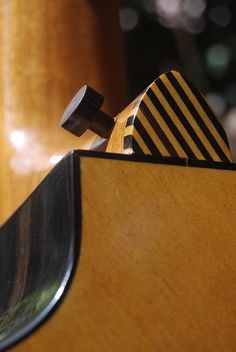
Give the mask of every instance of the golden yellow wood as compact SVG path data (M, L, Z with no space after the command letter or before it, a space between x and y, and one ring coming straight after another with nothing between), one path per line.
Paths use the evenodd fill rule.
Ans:
M55 1L39 0L18 0L14 1L0 1L0 64L1 68L0 83L0 177L0 223L7 219L12 213L33 190L56 162L58 158L74 148L85 148L97 139L93 134L87 134L80 140L68 134L58 127L61 115L73 95L84 84L90 85L106 96L105 110L114 115L125 105L125 81L123 71L123 56L121 32L118 20L119 1L106 2L102 1L72 0L59 0Z
M236 274L236 239L235 235L236 221L236 209L235 196L236 182L235 171L218 170L142 163L81 157L82 210L82 246L78 267L70 289L62 304L53 316L42 327L12 350L16 352L57 351L115 351L143 351L178 352L187 351L206 352L214 351L234 352L236 344Z
M126 124L129 117L133 115L136 115L140 103L145 93L142 93L135 99L122 111L116 116L116 122L109 139L108 142L106 149L107 152L116 153L122 153L129 154L133 152L132 150L124 150L124 138L126 134ZM130 131L131 135L134 131Z

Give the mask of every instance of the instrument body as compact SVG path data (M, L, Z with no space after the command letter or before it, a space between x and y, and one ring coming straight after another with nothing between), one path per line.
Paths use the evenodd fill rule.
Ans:
M236 224L235 209L236 165L229 163L211 163L204 161L189 161L185 159L159 158L151 156L129 156L104 153L79 151L73 154L80 175L82 240L77 268L70 287L63 301L50 319L29 337L14 347L13 351L65 350L76 351L81 347L84 351L101 350L180 351L186 350L201 351L218 350L233 351L236 343L235 336L235 314L236 282L234 273L236 242L234 231Z
M95 138L106 153L95 151L74 151L62 160L21 208L0 230L2 248L9 247L14 253L14 262L7 287L9 294L4 296L0 343L0 349L12 346L14 351L76 351L80 348L84 351L184 351L233 351L236 344L234 323L236 315L234 304L236 296L235 261L236 240L234 236L236 223L235 210L236 165L232 161L226 135L218 119L198 91L177 72L170 72L161 76L154 82L132 103L112 121L112 126L107 129L103 126L105 113L98 113L99 106L89 99L91 93L96 99L97 93L89 88L84 101L84 94L76 95L65 112L67 126L78 135L94 123L97 131L106 131L110 139ZM37 236L34 223L35 209L39 210L42 226ZM1 254L1 268L10 268L8 252ZM13 347L13 345L35 329L28 338ZM34 260L37 241L39 245L37 255ZM92 102L92 107L87 106L86 102ZM56 311L45 321L56 307ZM90 149L96 149L93 142ZM64 301L60 299L65 292ZM63 170L62 176L58 170ZM71 285L67 291L69 281Z

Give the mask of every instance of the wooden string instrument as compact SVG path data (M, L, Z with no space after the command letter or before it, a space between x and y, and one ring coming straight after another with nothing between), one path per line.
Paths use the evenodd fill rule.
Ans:
M65 156L44 180L31 196L0 230L0 346L1 350L13 346L12 351L205 351L234 351L236 346L235 321L236 284L235 235L236 221L235 212L236 166L232 161L226 135L219 121L200 93L177 72L173 71L161 76L146 89L122 112L113 119L100 110L103 98L91 88L83 87L70 103L63 116L61 124L75 134L80 135L89 128L101 135L88 151L74 151Z

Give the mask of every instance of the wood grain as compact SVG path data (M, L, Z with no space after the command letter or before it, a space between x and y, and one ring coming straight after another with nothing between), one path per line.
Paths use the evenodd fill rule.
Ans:
M236 214L235 194L236 184L235 171L218 170L173 166L82 157L81 164L82 190L82 248L78 267L71 287L63 303L50 320L31 336L12 350L16 352L25 351L31 352L42 351L144 351L195 351L199 352L234 351L236 344L236 304L236 263L235 259L236 243L235 233L236 223Z
M59 129L60 118L67 104L78 89L85 84L91 85L106 97L104 109L114 115L124 106L126 93L125 89L124 66L121 30L119 26L118 17L119 1L106 2L102 1L70 0L47 1L31 0L33 1L17 0L15 1L2 1L0 7L0 39L2 44L0 48L0 62L2 73L0 77L0 104L1 108L0 139L1 154L0 159L0 199L1 203L0 214L0 224L8 217L32 191L55 163L58 156L63 155L73 148L85 148L97 139L93 134L87 134L80 140Z
M116 116L116 122L109 139L108 142L106 149L107 152L116 153L120 153L129 154L133 153L133 149L124 149L124 139L126 135L126 127L127 121L131 116L135 116L136 115L139 108L139 106L145 94L146 93L141 93L138 97L133 100L127 107Z
M116 149L125 154L150 154L161 157L186 158L193 160L203 160L221 162L232 162L232 158L226 134L218 118L199 91L177 71L170 71L162 75L149 85L146 89L134 102L117 117L117 122L108 145L107 151L111 151L116 152Z

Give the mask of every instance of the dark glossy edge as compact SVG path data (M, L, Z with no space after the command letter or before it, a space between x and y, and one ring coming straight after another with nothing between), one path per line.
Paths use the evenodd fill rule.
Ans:
M110 159L128 161L149 163L180 166L191 167L204 168L211 169L232 170L236 170L236 163L224 162L219 162L200 160L192 160L188 158L159 157L151 155L139 154L132 154L128 155L124 154L112 153L96 151L75 150L71 152L76 154L80 157L89 157Z
M75 214L80 214L79 218L75 216L74 219L74 227L73 242L71 248L70 248L72 260L60 288L63 287L63 291L61 293L59 298L52 301L50 303L44 311L34 320L32 324L28 326L16 335L13 336L12 340L7 341L0 349L0 351L6 351L17 345L22 342L47 322L62 303L72 283L79 261L81 245L81 229L82 225L81 216L82 212L81 201L81 187L80 160L77 154L73 150L63 158L61 162L66 162L70 163L70 175L72 182L72 186L74 189L73 195L74 211ZM51 173L58 167L58 163L49 173L37 187L35 190L37 190L44 181L46 179L51 176ZM21 206L17 209L15 213L19 211L22 206L27 202L30 197L30 195Z

